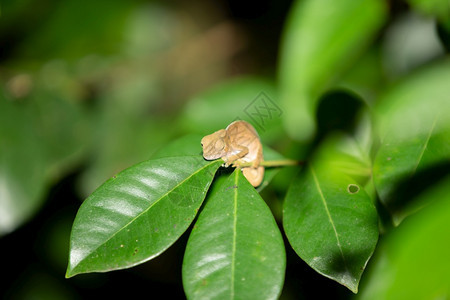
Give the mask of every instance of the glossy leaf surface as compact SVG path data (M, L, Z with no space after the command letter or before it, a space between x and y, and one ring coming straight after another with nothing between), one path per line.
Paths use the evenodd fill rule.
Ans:
M236 170L220 184L208 198L206 204L195 225L188 242L183 263L183 282L186 294L191 299L276 299L280 292L284 281L285 263L285 253L282 236L270 211L264 201L245 178L240 170Z
M323 148L321 152L294 180L288 191L285 202L283 214L283 224L288 240L298 255L309 265L319 273L340 283L356 293L358 289L359 281L367 263L373 252L378 238L377 214L370 198L360 183L343 172L342 167L353 168L358 175L365 166L357 167L359 164L357 160L348 160L338 156L333 160L330 156L334 149ZM341 162L346 162L345 166Z
M292 7L282 42L281 57L279 73L280 87L279 93L283 111L286 128L292 137L301 140L306 140L311 138L315 130L315 122L314 118L318 96L325 91L346 67L354 62L356 56L365 48L376 32L383 24L386 12L383 2L375 0L360 1L356 0L350 0L340 1L338 6L333 0L308 0L306 1L296 1Z
M201 156L181 156L146 161L123 171L106 182L95 191L81 206L73 225L71 239L70 259L67 273L68 277L81 273L92 272L102 272L130 267L148 260L158 255L174 243L190 224L196 215L217 169L220 165L221 161L206 162Z

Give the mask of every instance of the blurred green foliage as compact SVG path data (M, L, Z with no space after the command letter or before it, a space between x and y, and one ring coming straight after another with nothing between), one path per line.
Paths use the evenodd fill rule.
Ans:
M447 0L367 1L345 0L338 4L330 0L262 1L250 11L234 1L219 1L214 4L207 1L101 1L3 0L0 6L0 255L16 264L6 270L10 275L0 293L25 300L32 296L50 299L93 297L107 293L129 296L131 292L120 288L123 279L139 294L147 284L183 298L179 268L184 249L183 245L134 271L64 280L71 222L80 203L104 181L122 169L151 157L164 157L163 146L186 134L201 136L224 127L236 118L255 122L245 110L262 92L281 107L282 116L275 116L259 130L262 140L287 157L303 160L316 151L316 146L337 129L344 130L351 138L336 139L328 148L326 159L347 175L358 175L358 182L377 205L381 232L389 231L388 237L382 236L360 290L362 298L383 299L414 296L424 298L449 296L448 270L445 257L448 243L449 161L450 68L448 54L450 47L450 5ZM349 298L349 293L311 271L288 249L287 273L282 298L289 299L322 295L330 290L334 297ZM280 172L261 193L279 220L281 203L296 170L288 169ZM391 228L391 213L397 225L405 218L398 228ZM418 211L429 203L434 203L424 211ZM412 192L407 188L413 185L419 187ZM342 118L341 111L352 113ZM344 102L350 96L358 100Z
M386 6L382 1L359 1L347 0L335 6L332 0L321 0L319 1L297 1L291 10L282 45L282 52L279 71L280 81L280 100L283 104L286 112L285 121L287 129L292 136L300 140L308 140L315 134L315 123L314 118L318 96L332 86L335 79L354 61L354 57L364 49L383 24L386 17ZM321 25L326 22L326 26Z

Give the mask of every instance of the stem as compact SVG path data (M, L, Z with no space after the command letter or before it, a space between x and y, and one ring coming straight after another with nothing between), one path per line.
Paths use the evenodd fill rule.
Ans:
M287 160L276 160L264 161L260 162L259 166L269 167L273 167L290 166L301 165L305 163L303 161L299 161L291 160L285 159ZM247 162L249 163L234 163L234 165L241 168L244 167L250 167L254 164L251 162Z

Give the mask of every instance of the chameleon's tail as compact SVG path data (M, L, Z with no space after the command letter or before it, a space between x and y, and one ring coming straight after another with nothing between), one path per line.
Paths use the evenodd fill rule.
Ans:
M259 186L261 183L263 179L264 175L264 168L263 166L259 166L258 168L247 167L242 169L244 175L251 184L255 187Z

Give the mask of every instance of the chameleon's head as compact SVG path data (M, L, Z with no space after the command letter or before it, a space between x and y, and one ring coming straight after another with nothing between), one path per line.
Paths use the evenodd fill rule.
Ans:
M202 138L201 143L203 150L203 157L208 160L212 160L220 158L226 155L228 147L227 142L227 133L225 129L220 130L215 132Z

